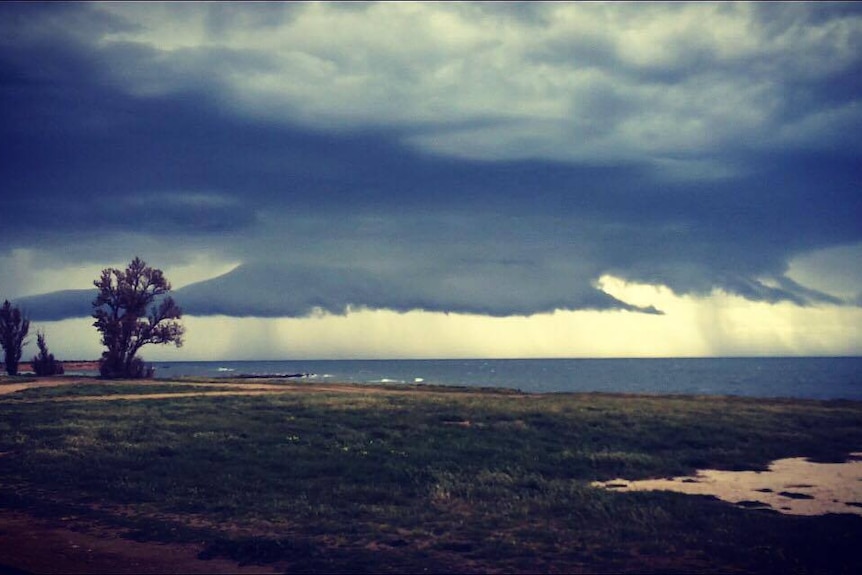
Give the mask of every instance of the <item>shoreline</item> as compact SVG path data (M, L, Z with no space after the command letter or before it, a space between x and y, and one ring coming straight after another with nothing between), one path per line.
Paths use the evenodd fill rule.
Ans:
M66 363L77 367L63 374L50 376L37 376L31 372L20 371L18 376L12 378L0 373L0 397L30 388L49 388L88 384L103 386L119 385L124 386L168 387L179 385L232 388L247 390L267 389L273 392L329 392L410 395L414 394L473 395L483 395L500 397L547 398L604 398L611 399L654 400L737 403L762 402L778 405L862 405L862 399L779 396L756 396L729 394L623 391L612 390L528 391L506 387L397 382L363 382L309 379L291 374L213 376L209 377L185 376L166 378L116 379L103 379L98 374L78 373L74 371L98 371L98 362L75 361Z
M693 364L676 360L633 360L602 362L574 360L523 361L473 360L418 361L390 360L353 360L215 361L192 362L176 361L151 361L144 360L155 369L154 378L158 380L197 378L234 378L245 375L263 379L291 375L308 382L350 382L360 384L424 384L460 387L509 389L526 393L553 393L596 392L675 395L736 396L767 398L794 398L862 401L862 358L845 358L698 360ZM60 361L67 375L99 375L97 360ZM28 378L28 362L22 362L20 374Z
M74 371L72 372L85 371L98 371L99 367L99 360L57 360L58 363L61 364L65 372ZM32 363L29 361L19 362L19 375L33 374L33 370Z

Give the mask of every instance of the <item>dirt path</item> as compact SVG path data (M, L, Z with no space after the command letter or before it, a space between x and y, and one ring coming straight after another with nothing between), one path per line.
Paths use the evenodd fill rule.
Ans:
M125 384L163 388L173 385L181 385L185 387L199 387L201 391L163 392L58 397L20 400L15 403L40 403L86 401L143 400L174 398L232 396L256 396L292 393L399 394L410 395L420 393L451 393L450 391L418 390L414 388L398 389L400 388L344 383L307 383L285 382L272 383L265 380L259 382L239 383L234 381L218 382L194 382L163 380L131 380L127 382L112 380L111 385ZM28 389L67 386L81 384L105 385L105 380L90 377L58 378L45 377L18 383L7 383L0 385L0 396L7 395ZM472 395L481 393L468 391L461 394Z
M155 388L163 388L173 385L181 385L185 387L199 387L203 392L208 388L235 388L239 390L272 390L301 389L302 386L295 384L258 383L214 382L193 382L162 380L110 380L110 385L120 385L151 386ZM61 378L45 377L17 383L7 383L0 386L0 395L6 395L27 389L40 388L59 387L83 384L104 385L109 382L100 379L87 377Z
M39 378L29 381L10 383L3 383L0 387L0 395L5 395L10 394L27 389L36 388L56 387L61 386L73 385L81 383L97 383L100 381L92 378L58 378Z
M121 394L63 397L20 400L16 402L21 404L30 403L47 403L93 401L138 400L148 400L172 398L207 397L232 396L258 396L297 393L304 390L289 388L278 387L263 389L247 389L228 391L223 390L178 392L154 393ZM339 390L337 391L347 393L356 391Z

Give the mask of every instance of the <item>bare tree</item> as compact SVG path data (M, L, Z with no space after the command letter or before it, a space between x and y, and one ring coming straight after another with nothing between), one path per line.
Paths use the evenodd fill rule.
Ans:
M171 297L166 295L172 289L161 270L150 267L137 256L125 270L109 268L103 270L99 279L93 282L99 293L92 303L94 310L92 315L96 320L93 325L102 333L102 344L107 347L100 361L100 372L103 377L120 378L136 378L152 376L151 370L146 370L143 361L135 355L146 344L172 344L181 348L184 328L179 321L183 313Z
M27 343L25 339L28 333L30 323L28 318L20 310L17 306L12 306L7 299L0 310L0 342L5 352L4 359L6 371L10 375L17 375L23 346Z

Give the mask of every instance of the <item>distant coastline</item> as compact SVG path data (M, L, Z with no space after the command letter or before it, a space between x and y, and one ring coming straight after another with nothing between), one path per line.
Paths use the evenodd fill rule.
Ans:
M784 358L574 359L461 359L439 360L327 360L152 362L156 379L175 379L185 377L214 378L234 378L238 375L308 374L307 379L314 381L378 384L417 384L507 388L529 393L574 392L601 392L705 395L733 395L819 399L843 399L862 400L862 357L814 358Z
M301 376L308 381L372 384L417 384L516 389L527 393L592 392L677 395L713 395L862 401L862 357L786 357L748 358L565 359L493 360L327 360L152 362L156 379L175 380L186 378L222 379L249 376L265 379L269 377ZM99 373L97 360L62 361L66 375L95 376ZM19 371L24 376L33 376L28 362L22 362Z
M98 371L99 367L99 362L96 360L69 360L60 362L63 367L65 372ZM30 361L19 363L19 373L34 372Z

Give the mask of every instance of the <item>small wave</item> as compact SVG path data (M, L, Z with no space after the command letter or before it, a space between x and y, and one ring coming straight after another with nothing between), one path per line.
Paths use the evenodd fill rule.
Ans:
M271 379L304 378L313 378L318 377L313 373L243 373L234 377L245 379Z
M414 379L414 383L421 383L425 381L424 378L419 377L415 377Z
M236 371L232 368L220 367L216 369L218 370L216 371L223 372L231 372Z

